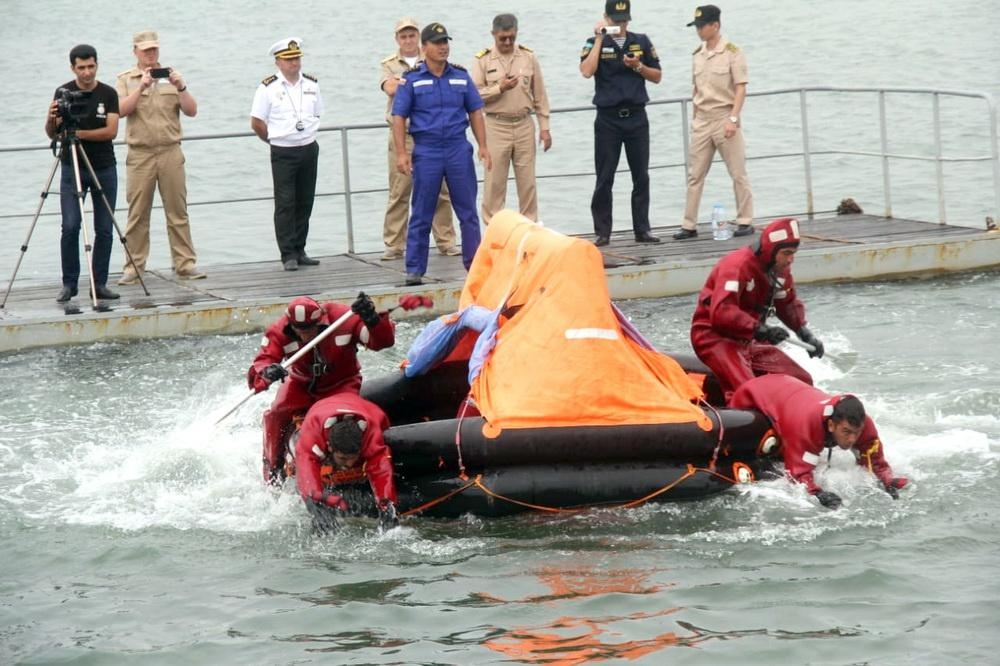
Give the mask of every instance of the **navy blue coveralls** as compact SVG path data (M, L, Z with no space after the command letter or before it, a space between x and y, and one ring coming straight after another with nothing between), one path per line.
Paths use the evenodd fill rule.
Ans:
M612 36L602 35L601 53L594 77L595 89L593 103L597 108L595 123L595 161L596 183L591 205L595 235L610 237L613 222L612 209L613 186L623 144L633 183L631 202L633 231L637 235L648 233L650 229L649 214L650 195L648 167L649 161L649 125L644 106L649 100L644 77L624 65L623 59L626 52L637 53L645 67L660 69L659 59L649 38L644 34L627 31L623 48L619 48ZM584 46L581 56L581 63L594 47L595 37L590 37Z
M431 224L443 180L447 182L452 204L460 225L463 264L468 269L478 248L481 238L480 223L476 207L477 183L472 146L466 137L470 113L482 108L484 104L474 83L464 68L447 62L441 77L433 75L423 63L404 74L405 82L398 87L393 103L392 115L409 118L409 133L415 138L412 156L413 184L410 219L408 224L405 263L407 274L423 275L427 268Z

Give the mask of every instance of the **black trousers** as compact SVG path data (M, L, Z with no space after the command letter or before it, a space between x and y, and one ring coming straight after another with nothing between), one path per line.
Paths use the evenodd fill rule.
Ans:
M274 195L274 225L276 239L282 261L296 260L304 254L315 193L319 150L317 141L305 146L292 147L271 146L271 161Z
M594 126L595 136L595 161L596 185L591 204L595 235L610 236L613 224L612 204L615 175L623 146L631 173L633 187L631 197L632 221L633 231L636 235L650 231L649 213L650 193L648 168L649 162L649 121L643 107L624 110L598 108Z

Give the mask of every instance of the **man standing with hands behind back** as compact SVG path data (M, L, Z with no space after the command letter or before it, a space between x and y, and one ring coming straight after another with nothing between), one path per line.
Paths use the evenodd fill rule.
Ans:
M316 139L324 107L317 79L301 72L302 39L294 37L281 40L272 45L269 52L275 59L278 72L264 79L255 92L251 113L251 128L262 141L269 144L274 193L274 223L276 239L284 271L296 271L301 266L319 265L319 261L306 255L305 250L316 187L319 148Z
M448 61L451 38L443 24L435 22L424 27L420 34L425 61L406 74L397 89L393 104L393 139L397 156L397 170L413 176L412 215L409 223L405 261L407 286L422 284L427 269L430 226L442 183L447 182L453 206L460 223L463 265L468 271L481 241L480 221L476 209L477 181L472 147L466 137L466 129L470 127L478 145L478 156L487 174L492 166L482 111L483 103L472 79L464 67ZM414 140L412 155L404 146L407 130Z
M612 206L613 186L623 144L631 173L633 186L631 198L632 222L635 241L641 243L657 243L661 240L650 233L649 208L650 204L649 161L649 122L644 108L649 99L645 82L659 83L662 75L656 50L646 35L629 31L631 0L607 0L604 17L594 26L594 35L587 40L581 53L580 72L586 78L595 78L595 92L593 103L598 108L594 126L596 183L591 205L597 247L609 245L613 223Z
M721 10L712 4L696 8L694 19L687 26L696 26L698 37L704 42L693 53L693 117L690 149L685 212L681 230L672 236L676 241L697 237L698 210L705 180L716 151L720 153L732 178L737 207L737 228L733 236L745 236L753 233L753 208L752 195L746 169L745 147L740 116L746 96L747 79L747 63L741 49L721 36Z
M389 191L383 226L383 238L385 250L380 260L389 261L404 257L413 183L410 175L402 173L396 167L396 154L391 132L393 100L403 73L414 68L423 60L420 53L419 29L416 19L405 17L398 20L395 27L395 37L398 47L398 51L382 60L379 85L387 97L386 120L390 127L388 139L388 169ZM432 231L439 253L448 256L457 256L462 253L455 245L455 232L450 198L446 186L442 186L437 202L432 223ZM412 151L413 144L412 136L406 134L406 150Z
M530 115L537 114L539 127L538 142L546 152L551 146L550 109L539 62L532 49L516 43L519 23L513 14L500 14L493 18L492 33L496 44L477 53L472 69L472 77L485 104L485 117L487 140L495 167L486 174L481 210L484 223L505 206L509 168L512 161L517 188L520 214L533 221L538 220L535 169L535 125Z
M188 214L184 157L181 147L182 135L179 114L194 118L197 112L197 103L180 72L160 65L158 34L147 29L133 35L133 52L137 61L134 67L118 75L116 84L121 117L127 117L126 142L128 146L126 199L129 205L126 242L134 264L125 264L119 285L133 285L145 268L149 252L149 226L154 191L158 185L165 215L173 268L178 278L199 279L206 275L196 269L196 256L191 236Z

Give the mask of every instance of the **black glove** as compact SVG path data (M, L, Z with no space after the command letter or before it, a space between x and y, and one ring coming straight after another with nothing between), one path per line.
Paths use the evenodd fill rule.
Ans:
M836 509L841 506L842 501L838 494L828 491L821 491L816 494L817 499L822 505L831 509Z
M884 489L889 495L892 499L897 500L899 499L899 493L897 488L891 483L884 485Z
M767 342L776 345L782 342L788 338L789 334L787 330L778 326L768 326L764 324L760 324L754 332L754 339L760 341Z
M823 343L819 339L815 337L807 327L803 326L796 333L800 340L812 346L814 349L808 353L811 358L822 358L825 352Z
M351 308L352 312L359 316L363 323L370 329L378 325L380 321L380 317L376 311L373 301L363 292L360 292L356 300L352 303Z
M269 382L272 383L276 381L283 381L288 375L287 371L281 364L275 363L264 368L260 373L261 376Z
M379 506L379 527L381 531L387 531L399 525L399 521L396 507L392 502L386 501Z

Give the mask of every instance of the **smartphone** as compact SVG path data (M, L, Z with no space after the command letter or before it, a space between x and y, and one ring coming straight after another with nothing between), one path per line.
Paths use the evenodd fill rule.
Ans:
M161 78L168 78L171 72L171 68L168 67L164 68L153 68L149 71L152 78L160 79Z

